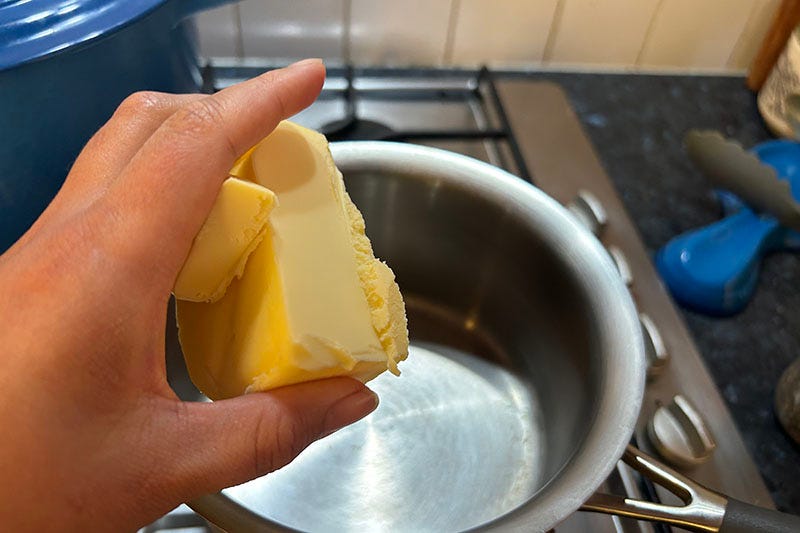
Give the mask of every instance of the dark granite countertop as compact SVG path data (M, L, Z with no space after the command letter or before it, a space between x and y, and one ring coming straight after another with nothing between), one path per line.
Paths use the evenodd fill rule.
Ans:
M714 128L748 146L771 138L757 111L755 98L740 77L717 77L552 73L535 74L536 78L554 81L564 88L640 232L649 251L654 252L675 235L719 219L720 210L707 181L691 164L682 148L682 137L689 128ZM783 370L800 354L800 254L777 253L764 260L756 296L742 313L730 318L710 318L683 309L683 314L713 376L779 509L800 514L800 448L782 429L773 411L775 385Z

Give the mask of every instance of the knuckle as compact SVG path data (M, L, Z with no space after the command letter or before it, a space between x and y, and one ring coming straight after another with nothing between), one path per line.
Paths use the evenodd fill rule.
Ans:
M156 110L162 106L164 100L168 95L152 91L139 91L132 94L125 98L118 108L115 114L127 117L150 113Z
M190 102L181 108L167 120L166 124L172 134L179 137L187 137L193 141L205 138L219 138L225 145L233 157L238 156L239 152L235 144L226 129L225 113L222 103L213 97L209 97Z
M270 70L265 73L254 78L253 79L256 83L260 84L262 89L271 89L278 80L279 82L281 70Z
M184 131L188 133L202 133L220 128L223 123L223 113L220 105L214 98L205 98L205 99L193 101L181 107L170 119L170 126L177 131Z
M274 417L271 424L267 423L269 419L262 416L259 420L255 434L255 475L262 475L284 466L297 456L307 445L309 440L301 420L296 415L282 409Z
M288 105L283 91L276 87L280 82L280 71L271 71L264 76L257 78L262 86L260 93L264 95L268 95L272 100L272 105L278 112L281 117L285 117L288 113Z

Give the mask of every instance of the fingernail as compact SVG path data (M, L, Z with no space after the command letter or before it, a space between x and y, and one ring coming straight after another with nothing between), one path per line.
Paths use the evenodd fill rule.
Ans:
M376 409L378 405L378 396L371 389L364 388L364 389L349 395L341 399L332 405L326 414L323 426L322 436L326 436L345 426L354 423L367 415Z
M315 65L323 63L322 59L318 58L309 58L291 64L286 68L303 68L310 65Z

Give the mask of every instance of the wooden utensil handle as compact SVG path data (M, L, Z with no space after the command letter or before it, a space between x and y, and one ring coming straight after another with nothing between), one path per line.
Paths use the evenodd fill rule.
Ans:
M793 30L800 22L800 0L783 0L767 33L756 57L751 65L747 80L747 86L754 91L758 91L764 83L781 53Z

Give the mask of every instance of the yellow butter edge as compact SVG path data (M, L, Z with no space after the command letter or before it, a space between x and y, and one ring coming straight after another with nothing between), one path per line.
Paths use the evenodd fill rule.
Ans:
M249 149L235 161L229 172L229 176L234 177L257 184L257 180L255 178L255 172L252 163L251 157L253 153L258 146L258 143Z
M362 215L346 190L341 172L337 168L326 139L324 158L332 177L330 184L334 196L339 203L348 222L349 233L354 252L357 257L357 274L365 297L369 303L371 323L387 358L386 367L393 375L401 375L397 363L407 358L409 344L405 306L393 272L387 264L376 258L370 241L366 234L366 226ZM321 133L290 123L294 127L305 130L312 134L325 138ZM401 316L403 320L392 320L393 310Z
M266 208L268 211L261 226L256 232L238 259L231 275L222 281L220 285L215 289L208 299L204 300L205 303L214 303L221 299L225 294L233 279L240 279L244 272L247 261L252 254L261 243L270 230L269 219L269 213L277 203L273 194L272 201L266 199L264 203L270 203ZM261 213L258 213L253 220L257 219Z
M239 279L243 273L247 260L252 253L263 240L268 231L269 225L267 216L264 223L255 234L253 238L237 261L233 276L222 280L221 285L214 290L207 299L189 298L180 298L175 294L176 299L194 302L214 303L224 296L228 287L233 279ZM270 212L275 207L277 198L274 193L256 182L251 157L259 143L249 149L235 161L228 174L231 177L250 182L272 193L269 208ZM201 226L198 236L203 231Z
M223 282L208 301L210 303L216 302L223 297L233 279L240 279L243 274L247 260L264 239L270 229L269 214L278 204L277 197L274 192L256 182L254 170L252 165L251 156L259 144L255 144L235 161L228 176L250 182L270 193L260 207L268 209L263 223L238 260L233 276ZM260 216L260 210L255 216Z

